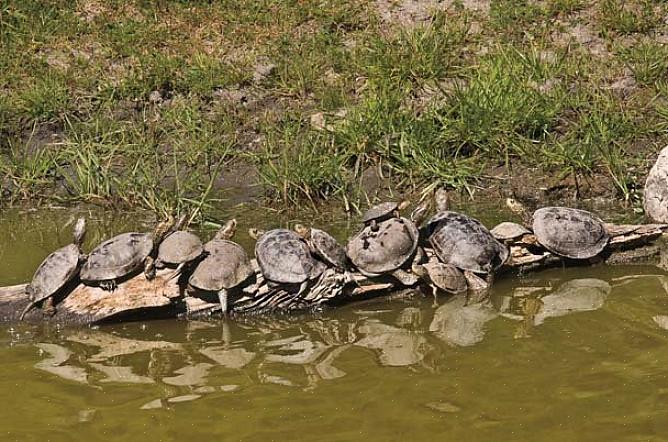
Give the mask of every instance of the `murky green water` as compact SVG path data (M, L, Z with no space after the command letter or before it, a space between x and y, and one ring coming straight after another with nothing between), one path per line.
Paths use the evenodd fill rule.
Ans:
M156 321L89 328L62 329L21 325L0 325L0 440L436 440L652 440L668 440L668 330L668 276L651 266L557 269L497 283L490 304L465 307L459 298L433 300L420 297L368 301L314 316L256 319L239 322ZM0 214L0 286L26 281L42 258L70 237L69 212L59 211L19 213L15 211ZM90 243L130 227L141 227L139 215L91 215ZM343 220L333 226L342 239L352 226ZM276 225L280 219L268 211L259 225ZM239 241L251 245L242 234Z

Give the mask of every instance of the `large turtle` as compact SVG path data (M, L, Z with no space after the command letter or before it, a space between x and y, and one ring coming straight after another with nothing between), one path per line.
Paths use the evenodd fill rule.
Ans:
M48 314L54 314L53 296L75 276L80 265L86 258L81 249L86 231L86 222L84 218L79 218L75 226L72 243L57 250L47 256L37 269L30 284L26 287L26 291L31 300L19 317L21 321L29 311L42 301L42 310Z
M601 253L608 243L610 238L603 221L590 212L578 209L562 207L546 207L534 211L532 227L538 242L548 250L558 255L573 259L586 259L591 258Z
M175 231L171 233L160 243L155 264L155 268L173 267L177 267L169 279L177 277L181 274L185 266L194 262L200 258L204 252L204 247L199 237L193 233L181 229L184 225L187 217L183 216L174 227Z
M252 238L256 239L255 254L260 269L267 282L273 285L290 284L300 284L298 294L303 293L306 289L309 280L317 279L327 267L323 262L313 257L306 241L295 232L287 229L274 229L266 232L250 228L249 233Z
M249 259L243 248L231 240L235 233L237 223L235 219L231 219L218 231L214 237L203 246L206 256L198 265L189 279L189 285L197 289L217 293L223 314L228 311L228 295L230 290L239 286L251 277L254 273Z
M335 238L325 231L315 228L310 228L301 224L295 224L295 230L301 237L305 239L317 257L326 263L340 270L344 270L347 266L347 258L345 249L341 246Z
M147 279L152 279L155 275L154 255L161 241L174 225L174 220L170 218L166 221L160 222L152 233L143 233L131 232L118 235L100 244L90 253L86 262L81 269L80 278L84 283L97 285L106 290L113 291L116 286L116 281L129 275L142 268Z
M406 200L399 202L384 202L371 207L362 215L362 223L366 226L370 226L372 230L377 231L379 222L393 218L400 218L400 212L406 208L410 203Z

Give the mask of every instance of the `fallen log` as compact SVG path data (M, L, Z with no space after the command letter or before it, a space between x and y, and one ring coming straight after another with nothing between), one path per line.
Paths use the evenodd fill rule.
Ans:
M172 270L160 270L152 281L147 280L142 273L123 281L113 292L77 283L66 289L67 295L56 299L56 313L51 317L45 316L38 307L26 314L26 321L47 321L66 324L84 324L208 315L221 311L216 294L190 292L177 279L169 280ZM284 313L294 311L310 311L372 297L389 295L398 290L405 290L406 286L389 276L370 278L355 272L338 272L329 268L301 294L292 288L268 286L256 267L255 283L241 288L235 293L230 293L230 316ZM557 266L578 266L602 263L611 264L653 264L668 270L668 256L662 236L668 225L649 224L645 225L606 225L612 239L602 254L592 260L570 260L550 253L531 240L511 245L511 258L499 271L499 277L510 274L525 273ZM25 284L0 288L0 322L16 321L29 302ZM413 289L424 286L421 280ZM425 256L433 255L432 251L426 250Z

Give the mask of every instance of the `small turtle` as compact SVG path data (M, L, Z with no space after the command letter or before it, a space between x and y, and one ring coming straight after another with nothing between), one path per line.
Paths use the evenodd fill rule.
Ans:
M420 264L414 263L411 268L414 274L424 279L432 287L434 298L436 298L438 289L445 291L446 293L457 294L465 293L468 288L467 281L463 272L453 265L449 264L445 264L433 259L424 264Z
M235 233L237 223L235 219L231 219L218 231L214 237L203 246L206 256L198 265L189 279L189 285L200 290L217 292L222 311L225 315L228 310L228 295L230 290L241 285L254 274L250 261L244 249L239 245L231 240Z
M116 281L135 272L143 267L146 278L150 280L155 276L154 254L165 235L174 227L174 220L170 219L159 223L153 233L139 233L133 232L120 234L100 244L90 253L86 262L81 269L80 278L84 283L95 284L108 291L113 291L116 286Z
M533 215L533 230L538 242L548 250L558 255L573 259L589 259L601 253L608 243L610 238L603 222L596 216L590 212L578 209L562 207L545 207L535 211Z
M344 270L347 266L347 258L345 250L338 242L335 238L325 231L315 228L310 228L300 224L295 224L295 230L301 237L305 239L318 258L340 270Z
M275 285L286 284L300 284L298 295L305 291L309 281L318 278L327 267L323 262L314 258L306 241L295 232L287 229L276 229L265 232L257 229L250 229L249 233L252 238L256 239L255 254L260 269L265 279L270 283Z
M377 224L382 221L392 218L400 218L400 212L406 208L410 203L407 201L402 201L400 202L387 202L381 203L370 208L362 215L362 222L366 225L370 226L372 230L377 231Z
M39 303L42 302L42 310L48 314L54 314L53 296L75 276L80 265L86 258L81 249L86 231L86 222L84 218L79 218L74 228L73 243L56 250L45 258L36 271L31 282L25 290L32 300L22 312L19 319L23 320L26 314Z
M513 222L503 222L497 225L489 231L496 239L505 243L514 243L521 240L525 235L530 235L531 231L525 227L520 224Z
M155 264L156 268L172 267L177 266L170 278L172 279L180 275L186 265L194 262L203 255L204 249L200 238L196 235L190 232L180 230L185 222L186 218L184 215L173 229L177 230L169 234L159 245L157 257Z

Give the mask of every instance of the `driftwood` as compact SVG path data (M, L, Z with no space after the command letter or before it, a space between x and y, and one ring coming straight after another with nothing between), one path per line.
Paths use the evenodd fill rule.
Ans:
M121 282L115 291L111 292L77 283L65 289L66 296L56 297L56 314L51 317L45 316L39 308L32 309L25 318L29 321L48 321L71 324L86 324L104 322L208 315L221 311L215 294L201 293L189 293L182 281L167 279L172 270L161 270L151 282L141 273ZM267 285L256 267L256 276L247 285L230 294L230 316L316 310L329 305L335 305L376 296L385 296L407 288L391 277L369 278L356 272L341 273L329 268L304 293L298 294L296 287L283 287L273 288ZM510 245L511 257L498 273L500 277L558 266L579 266L603 263L612 264L652 264L668 269L668 261L661 237L668 226L656 224L643 225L606 225L612 239L600 257L584 262L569 260L555 255L540 247L531 234ZM16 321L29 301L25 284L0 288L0 321ZM423 285L420 281L413 289L418 289ZM426 250L427 257L432 254L430 250Z

